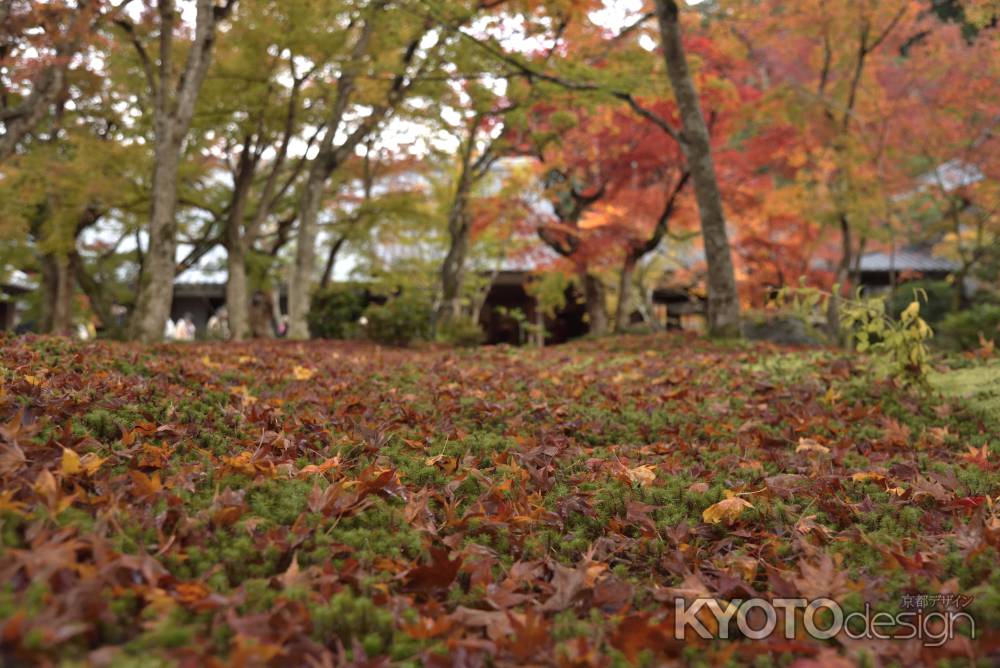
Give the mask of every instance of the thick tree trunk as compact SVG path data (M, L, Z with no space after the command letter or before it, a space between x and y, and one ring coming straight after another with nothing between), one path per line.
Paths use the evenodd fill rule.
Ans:
M442 297L440 305L435 315L435 325L444 320L458 317L461 313L461 301L465 267L470 242L471 224L469 213L469 197L474 183L485 175L493 161L491 156L492 144L474 163L473 156L478 132L484 120L483 115L476 115L470 122L461 152L461 159L457 183L448 218L449 248L441 268L441 279Z
M295 261L289 283L289 338L303 340L309 337L307 318L314 281L317 226L317 218L325 188L326 178L320 165L316 163L310 173L309 178L304 189L299 211L299 226Z
M712 336L740 336L740 310L732 259L721 198L712 155L709 135L698 95L689 72L680 29L680 13L676 0L656 0L657 15L668 74L681 116L683 128L682 145L693 180L700 218L708 271L708 330Z
M75 266L77 259L74 253L68 256L47 253L42 259L43 314L41 324L42 331L50 334L68 336L72 334L73 299L75 292L76 271Z
M159 35L158 75L154 77L152 67L144 50L141 55L146 64L146 75L154 100L154 160L148 249L144 260L131 328L133 337L147 343L162 340L165 325L170 313L176 267L176 212L180 161L197 102L210 62L218 19L230 12L235 0L228 0L224 7L217 7L214 0L197 0L197 16L193 39L180 77L174 84L174 28L179 15L174 0L160 0L157 7L159 18Z
M635 260L630 253L627 253L621 269L619 280L619 291L618 300L615 317L615 331L618 333L624 333L629 328L632 309L632 302L631 298L632 288L632 279L634 274L635 264Z
M248 137L244 143L236 173L233 195L229 213L226 220L225 244L227 251L228 280L226 286L226 301L229 321L230 339L236 341L245 340L250 333L246 259L249 241L245 232L246 205L256 166L250 141Z
M151 199L151 213L148 246L144 259L132 326L133 338L146 343L156 342L162 339L166 322L170 314L176 265L176 219L178 170L180 157L171 130L158 127Z
M438 322L459 316L461 311L461 293L464 280L465 263L468 250L470 228L466 213L466 194L460 194L454 205L450 215L448 228L450 240L449 248L441 269L442 300L437 315Z
M604 283L598 277L585 271L582 276L586 309L588 317L590 334L597 336L605 335L608 330L608 318Z
M228 315L230 341L242 341L248 338L250 333L248 283L246 265L246 250L241 242L228 249L228 279L226 285L226 308Z
M296 257L289 283L289 316L288 338L303 340L309 337L307 318L315 279L315 259L318 216L328 179L360 142L367 138L388 111L388 107L377 107L341 145L335 145L335 136L340 127L354 91L358 67L366 54L374 27L371 21L366 21L353 47L350 67L340 74L330 115L325 124L325 133L318 153L312 162L299 207ZM407 52L411 58L416 47ZM403 81L397 76L397 83Z

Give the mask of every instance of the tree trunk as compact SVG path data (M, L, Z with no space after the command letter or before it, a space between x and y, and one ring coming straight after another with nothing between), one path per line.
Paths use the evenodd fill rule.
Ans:
M162 339L166 322L170 314L176 265L176 218L178 169L180 157L173 138L172 123L166 123L164 127L158 127L157 133L151 200L151 212L148 247L144 259L132 326L133 337L144 343L152 343Z
M448 228L450 240L449 248L441 269L442 299L437 315L438 322L459 316L461 311L461 292L464 279L464 271L469 242L470 227L468 223L466 212L466 194L460 194L455 203L449 218Z
M972 267L968 264L963 263L962 267L954 274L952 302L952 310L956 311L960 311L966 306L965 285L966 278Z
M532 329L532 343L535 347L542 348L545 346L545 316L541 309L536 304L534 316L534 321Z
M289 283L289 321L288 338L302 340L309 338L309 332L307 319L314 279L318 211L324 194L326 178L321 164L317 161L310 171L299 208L299 227L297 241L296 255Z
M589 322L589 333L596 336L606 335L608 329L608 319L605 294L605 286L598 277L585 271L582 276L586 308Z
M827 307L827 328L830 339L835 342L841 342L842 334L840 323L840 312L843 293L850 278L850 270L852 263L852 242L850 226L846 215L841 214L840 218L841 238L841 258L835 279L835 283Z
M388 106L378 107L339 145L335 145L335 136L340 127L354 91L358 68L366 54L374 27L371 21L366 21L352 49L350 66L341 73L336 86L336 94L329 117L325 123L325 133L317 155L312 162L299 207L299 226L295 261L289 283L289 316L288 338L301 340L309 338L307 318L314 284L316 244L318 215L327 181L331 175L353 151L371 133L388 111ZM417 49L415 44L404 59L404 67ZM394 85L390 98L400 90ZM395 82L401 85L402 80L398 75Z
M246 205L256 166L249 136L245 141L237 169L230 209L226 220L225 243L227 254L228 277L226 287L226 301L229 321L230 339L234 341L241 341L246 339L250 333L246 259L250 242L245 232Z
M465 265L469 247L471 228L469 217L469 195L475 181L484 176L492 161L489 148L473 164L473 156L478 132L484 120L483 116L477 114L471 121L461 151L461 159L455 192L448 218L449 248L441 268L442 301L435 314L435 326L442 320L459 317L461 310L461 302Z
M656 6L662 43L668 74L682 120L682 146L693 181L698 205L708 272L708 332L714 336L740 336L740 309L722 203L712 155L709 135L702 111L700 101L689 72L681 35L679 9L675 0L656 0Z
M216 7L214 0L198 0L195 30L185 64L179 78L174 84L174 29L178 14L174 0L160 0L157 7L159 18L159 35L158 75L154 76L145 51L139 52L146 65L147 82L154 97L154 158L148 250L144 259L131 329L134 338L149 343L161 340L170 313L176 267L176 217L179 165L199 94L210 64L217 22L231 10L234 1L230 1L223 7Z
M242 341L248 338L250 333L248 283L246 265L246 251L242 241L228 249L228 279L226 285L226 309L228 313L229 335L231 341Z
M68 256L47 253L42 259L43 298L44 298L41 328L45 333L66 336L72 335L73 300L75 292L75 270L76 257L74 253Z
M322 276L320 284L321 288L326 288L332 280L334 266L340 250L346 241L347 235L342 235L333 243L328 253L326 264Z
M615 317L615 330L618 334L626 332L630 324L630 319L632 310L631 303L631 285L635 267L635 260L630 253L626 253L620 274L618 302Z

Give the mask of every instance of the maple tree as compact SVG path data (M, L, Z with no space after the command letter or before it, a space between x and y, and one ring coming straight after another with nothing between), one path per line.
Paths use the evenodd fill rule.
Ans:
M689 176L677 144L658 127L618 108L599 107L573 115L541 108L535 111L532 132L525 138L523 150L539 158L542 183L546 189L554 217L540 217L538 237L572 264L581 281L592 332L603 332L608 326L603 281L596 273L604 263L615 260L608 248L618 246L623 254L615 328L623 330L631 313L630 297L633 270L642 258L658 247L665 236ZM656 111L669 116L669 105L661 105Z
M20 0L7 0L0 4L0 62L3 69L0 78L0 120L3 130L0 140L0 163L14 154L18 147L49 115L59 99L67 96L67 80L78 56L86 51L101 25L117 16L126 3L101 0L80 0L76 2L38 3Z

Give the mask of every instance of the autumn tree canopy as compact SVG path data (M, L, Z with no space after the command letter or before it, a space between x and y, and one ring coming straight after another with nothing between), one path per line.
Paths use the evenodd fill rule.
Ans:
M848 293L858 283L864 254L918 248L952 262L957 305L971 279L988 288L998 273L997 10L990 1L778 2L513 2L200 0L196 2L64 0L48 3L4 2L0 68L0 216L5 274L24 271L38 288L26 317L41 331L68 332L74 323L94 319L107 334L157 341L170 314L175 279L214 273L225 283L229 337L240 340L268 330L254 324L254 307L295 338L308 337L307 316L315 290L346 279L370 281L385 295L407 288L427 294L435 322L478 315L479 297L499 267L522 265L538 276L561 273L585 309L591 331L626 330L637 316L651 324L649 299L656 288L681 288L707 301L707 328L715 334L737 333L741 310L759 308L777 288L805 283Z

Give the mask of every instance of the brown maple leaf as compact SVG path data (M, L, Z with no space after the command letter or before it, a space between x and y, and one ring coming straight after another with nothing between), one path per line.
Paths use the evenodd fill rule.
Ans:
M449 550L445 548L430 547L431 563L414 567L405 573L403 577L408 589L418 591L429 591L446 588L454 581L462 564L462 557L457 557L453 560L449 559Z

